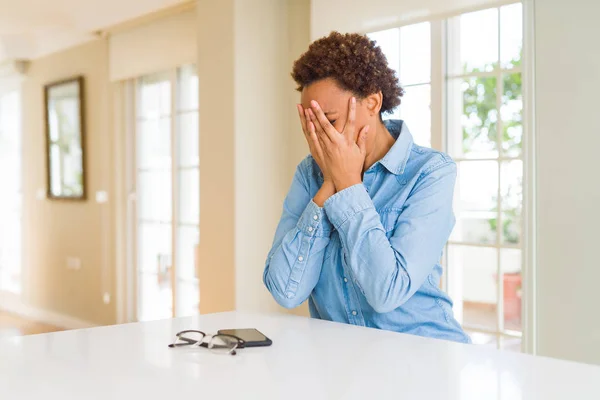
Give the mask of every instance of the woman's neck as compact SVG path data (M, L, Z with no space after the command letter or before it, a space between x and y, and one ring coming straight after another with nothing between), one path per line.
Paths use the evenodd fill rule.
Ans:
M374 143L373 147L370 153L367 154L363 168L363 172L367 171L372 165L383 158L395 143L395 139L389 132L384 124L380 121L378 121Z

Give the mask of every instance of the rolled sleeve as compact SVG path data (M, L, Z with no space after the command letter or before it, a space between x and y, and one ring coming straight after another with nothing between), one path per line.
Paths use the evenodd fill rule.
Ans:
M367 209L374 209L373 203L364 185L362 183L347 188L339 192L332 196L325 202L324 207L326 213L331 223L339 231L342 225L357 214Z
M308 168L312 162L312 158L307 158L298 167L289 191L284 202L282 213L275 235L272 246L267 258L263 275L263 281L275 300L284 307L289 308L297 307L309 297L317 283L320 276L325 250L329 244L332 228L324 210L312 201L312 194L306 177L310 174Z
M305 235L318 237L329 237L332 230L332 225L324 210L311 200L306 207L297 223L297 228Z

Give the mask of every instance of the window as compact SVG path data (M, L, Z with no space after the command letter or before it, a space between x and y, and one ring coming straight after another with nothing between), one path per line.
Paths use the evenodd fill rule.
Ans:
M466 329L470 330L474 342L493 345L506 349L520 350L521 323L521 220L523 165L521 146L523 133L522 116L523 103L521 82L522 4L515 4L461 15L447 21L447 69L446 74L447 96L447 150L457 163L458 171L454 204L457 222L448 246L446 262L450 289L455 301L455 313Z
M194 65L186 65L174 71L146 76L137 80L136 125L137 256L138 320L148 320L189 315L198 312L199 286L196 274L196 249L199 239L199 157L198 118L198 81Z
M438 20L371 33L369 37L377 41L406 91L401 106L389 117L405 119L417 144L428 146L432 143L445 143L443 149L453 157L458 167L454 204L457 222L443 257L443 264L446 271L444 285L454 299L454 314L475 342L520 351L521 323L521 245L523 166L522 149L523 128L522 113L523 106L521 65L522 57L522 4L517 3L460 15L444 21ZM431 112L432 100L444 105L436 115ZM432 130L433 121L445 121L445 129ZM442 71L444 78L432 79L431 71ZM431 53L436 48L440 54Z
M417 144L429 147L431 143L431 30L429 22L371 33L367 35L380 46L386 57L391 68L395 70L402 86L406 92L399 107L384 118L403 119L407 124Z
M21 185L21 155L20 96L18 90L0 93L0 193L3 193L0 197L0 291L8 291L18 294L21 290Z

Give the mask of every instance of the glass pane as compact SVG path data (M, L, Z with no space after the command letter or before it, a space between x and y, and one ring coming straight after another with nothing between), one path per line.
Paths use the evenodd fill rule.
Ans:
M178 90L179 94L178 109L179 111L186 110L194 110L198 109L198 98L199 92L197 72L195 65L186 65L179 68L178 75Z
M180 193L179 197L180 201L179 208L179 221L182 223L199 225L199 196L200 192L199 183L199 170L195 168L193 169L187 169L179 171L179 183Z
M522 254L520 249L501 249L501 264L503 275L503 297L504 319L504 327L506 330L521 331L522 321Z
M376 43L381 49L387 59L389 67L396 71L397 76L399 76L400 58L400 29L397 28L377 32L369 33L368 37L372 40L376 41Z
M0 213L0 290L3 290L15 293L20 293L21 287L21 224L20 213L11 214L10 211L15 210L14 205L10 209Z
M138 244L139 248L138 261L138 270L141 271L156 274L164 274L166 266L165 263L165 257L170 257L171 251L171 228L170 224L143 223L138 224Z
M171 173L169 170L160 170L158 171L141 171L138 175L138 218L149 221L160 221L164 222L171 221L172 217Z
M171 166L171 122L169 116L158 120L156 119L139 121L137 127L137 141L138 145L137 162L139 168L167 168Z
M199 166L199 133L198 120L199 116L197 111L187 112L178 116L179 146L179 166Z
M194 315L199 313L199 286L197 281L179 281L177 289L177 317Z
M159 276L152 274L140 274L138 277L138 291L139 295L138 308L138 320L143 321L172 318L172 290L170 273L163 276Z
M55 144L50 144L50 158L51 180L50 184L51 190L53 195L59 196L62 191L61 169L61 153L59 145Z
M20 110L20 97L18 91L0 93L0 181L1 185L0 208L0 291L7 291L19 294L21 290L21 234L22 230L21 219L22 210L21 177L21 144L22 134L20 124L21 115Z
M497 79L493 77L484 78L470 77L470 78L451 80L448 84L449 105L448 110L448 130L449 134L448 145L451 155L461 158L498 158L497 133L498 112L496 106L496 87Z
M520 159L508 162L503 162L501 168L501 177L502 239L503 243L516 244L520 243L521 230L522 198L523 178L523 163Z
M20 95L18 91L13 91L9 92L5 92L0 98L0 131L1 131L0 135L5 135L10 132L19 132L20 126ZM15 135L14 140L16 141L20 141L20 135Z
M500 8L500 44L501 64L503 68L513 68L521 65L522 45L523 40L522 3L511 4Z
M498 9L488 9L481 11L465 14L454 18L449 21L448 62L448 72L453 75L485 71L492 71L498 64Z
M400 67L400 28L395 28L377 32L369 33L368 36L371 40L374 40L381 49L387 59L389 67L395 71L397 76L401 79L399 71ZM384 119L399 119L399 108L396 108L392 113L384 115Z
M160 116L165 116L171 114L171 88L170 81L167 74L157 74L144 77L139 80L139 91L138 116L146 118L157 118Z
M408 85L431 82L431 31L429 22L406 26L400 29L400 82L404 85Z
M422 146L431 147L431 88L428 83L427 85L412 86L406 88L406 93L402 100L400 108L400 117L406 122L409 129L414 138L415 143Z
M457 221L451 236L451 241L474 243L496 243L496 228L495 223L497 216L498 174L498 163L494 161L466 161L458 163L458 173L455 191L454 208Z
M182 226L178 226L177 263L177 274L180 279L191 281L197 278L197 258L196 247L199 242L199 231L198 227Z
M141 83L139 94L140 98L138 112L139 115L145 117L157 117L159 113L159 99L160 91L158 85L150 84L145 84Z
M453 280L461 282L463 287L454 290L455 296L459 295L462 302L462 324L469 327L479 327L496 330L497 326L496 308L497 300L497 250L492 248L461 246L450 245L448 251L449 269L454 276Z
M501 112L500 111L503 126L502 139L502 150L505 155L511 157L516 157L521 155L522 149L522 137L523 133L522 116L523 107L522 86L521 73L503 75L503 90Z

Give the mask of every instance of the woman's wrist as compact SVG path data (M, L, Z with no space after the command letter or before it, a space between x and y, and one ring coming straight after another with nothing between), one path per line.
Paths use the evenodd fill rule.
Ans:
M325 179L321 187L313 199L313 200L319 207L323 207L327 199L332 196L336 193L336 189L334 184L332 180Z
M341 191L352 186L362 183L362 180L360 175L355 175L357 176L347 176L337 180L334 184L337 191Z

